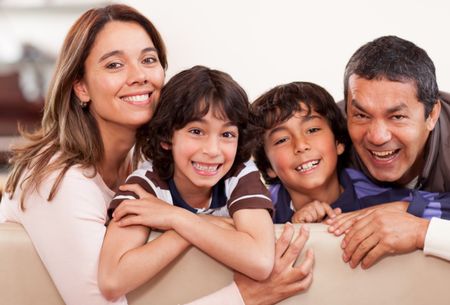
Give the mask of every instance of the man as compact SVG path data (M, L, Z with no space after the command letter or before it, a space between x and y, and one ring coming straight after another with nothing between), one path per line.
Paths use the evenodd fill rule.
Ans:
M425 51L408 41L394 36L385 36L368 43L358 49L347 64L344 77L345 105L349 131L354 147L356 165L376 182L382 185L394 185L433 192L450 192L450 95L438 91L434 64ZM388 206L355 213L351 219L343 215L332 223L330 231L341 234L343 220L349 220L353 225L347 232L342 244L344 250L343 259L354 268L361 262L363 268L368 268L385 254L404 253L423 248L426 254L431 254L450 260L450 233L450 222L437 218L431 220L415 217L403 211ZM409 206L408 211L423 209L425 207Z

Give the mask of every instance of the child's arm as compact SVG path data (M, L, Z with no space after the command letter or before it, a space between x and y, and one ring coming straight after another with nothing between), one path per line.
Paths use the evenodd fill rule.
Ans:
M108 299L113 300L138 287L150 279L177 257L190 245L174 231L167 231L159 237L147 243L150 230L146 227L140 226L119 227L116 222L113 221L109 224L102 248L100 258L98 279L101 292Z
M310 223L321 222L327 215L329 218L333 218L340 214L341 210L339 208L333 209L329 204L315 200L311 202L306 204L294 213L291 220L294 223Z
M172 206L153 196L138 200L126 200L114 211L114 219L119 222L120 226L128 226L138 224L166 230L173 229L185 239L211 256L228 266L257 280L262 280L268 277L273 267L274 257L274 233L272 221L269 213L262 209L242 209L235 212L233 216L236 231L223 228L209 222L203 218L184 209ZM127 185L121 189L137 193L140 187L136 185Z

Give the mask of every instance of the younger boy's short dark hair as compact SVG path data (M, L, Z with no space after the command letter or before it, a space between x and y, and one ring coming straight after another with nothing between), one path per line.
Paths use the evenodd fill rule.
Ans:
M347 130L346 121L341 111L330 94L323 88L313 83L305 82L293 82L288 84L278 86L265 93L253 102L251 107L252 111L252 123L256 126L258 135L258 140L253 153L256 165L261 172L266 183L270 184L279 183L279 179L269 177L267 173L271 166L264 149L264 135L266 131L288 120L297 112L301 111L301 103L307 108L308 114L313 110L325 118L330 127L333 132L336 141L345 145L345 152L338 157L338 171L346 165L348 158L348 153L351 142Z
M174 131L182 128L190 122L202 118L211 110L216 118L229 120L238 127L238 146L235 159L231 170L235 169L239 164L246 161L251 157L251 153L254 143L252 132L254 128L249 124L250 108L249 101L246 92L228 74L202 66L196 66L174 75L162 89L160 99L150 123L143 127L138 134L138 146L144 157L153 161L153 170L163 179L172 178L174 170L172 153L162 148L161 143L171 144Z

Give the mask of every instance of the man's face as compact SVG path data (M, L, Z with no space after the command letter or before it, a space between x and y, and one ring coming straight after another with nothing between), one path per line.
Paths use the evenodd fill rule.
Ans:
M422 170L424 159L424 148L430 132L434 127L440 113L440 104L435 105L434 109L426 120L424 114L424 105L417 99L416 88L414 82L399 82L382 79L368 80L353 74L349 79L349 90L346 98L348 123L348 129L356 151L372 176L379 181L394 182L404 185L416 177Z

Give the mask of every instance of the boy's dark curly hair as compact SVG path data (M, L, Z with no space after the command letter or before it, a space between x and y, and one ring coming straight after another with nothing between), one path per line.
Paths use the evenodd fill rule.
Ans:
M278 86L265 93L254 102L251 107L252 115L251 121L256 127L259 141L257 143L253 155L257 166L261 172L267 184L280 183L279 179L269 177L267 173L271 166L264 149L264 136L265 132L286 121L292 117L295 113L301 111L301 103L308 108L308 115L313 110L326 119L334 135L336 141L345 145L345 152L338 157L338 170L343 169L348 161L348 154L351 144L346 125L346 121L341 111L330 94L323 88L315 84L307 82L294 82L287 84Z
M247 95L243 89L226 73L201 66L194 66L175 75L170 80L162 89L159 103L156 108L155 113L150 123L140 130L138 136L138 147L145 158L153 161L153 170L163 179L173 178L174 168L174 160L172 154L161 147L161 143L171 143L174 131L183 128L188 123L202 118L211 110L216 118L228 120L238 127L238 146L234 162L231 171L235 169L239 164L248 160L251 156L251 152L255 138L251 135L255 128L249 123L250 107Z

